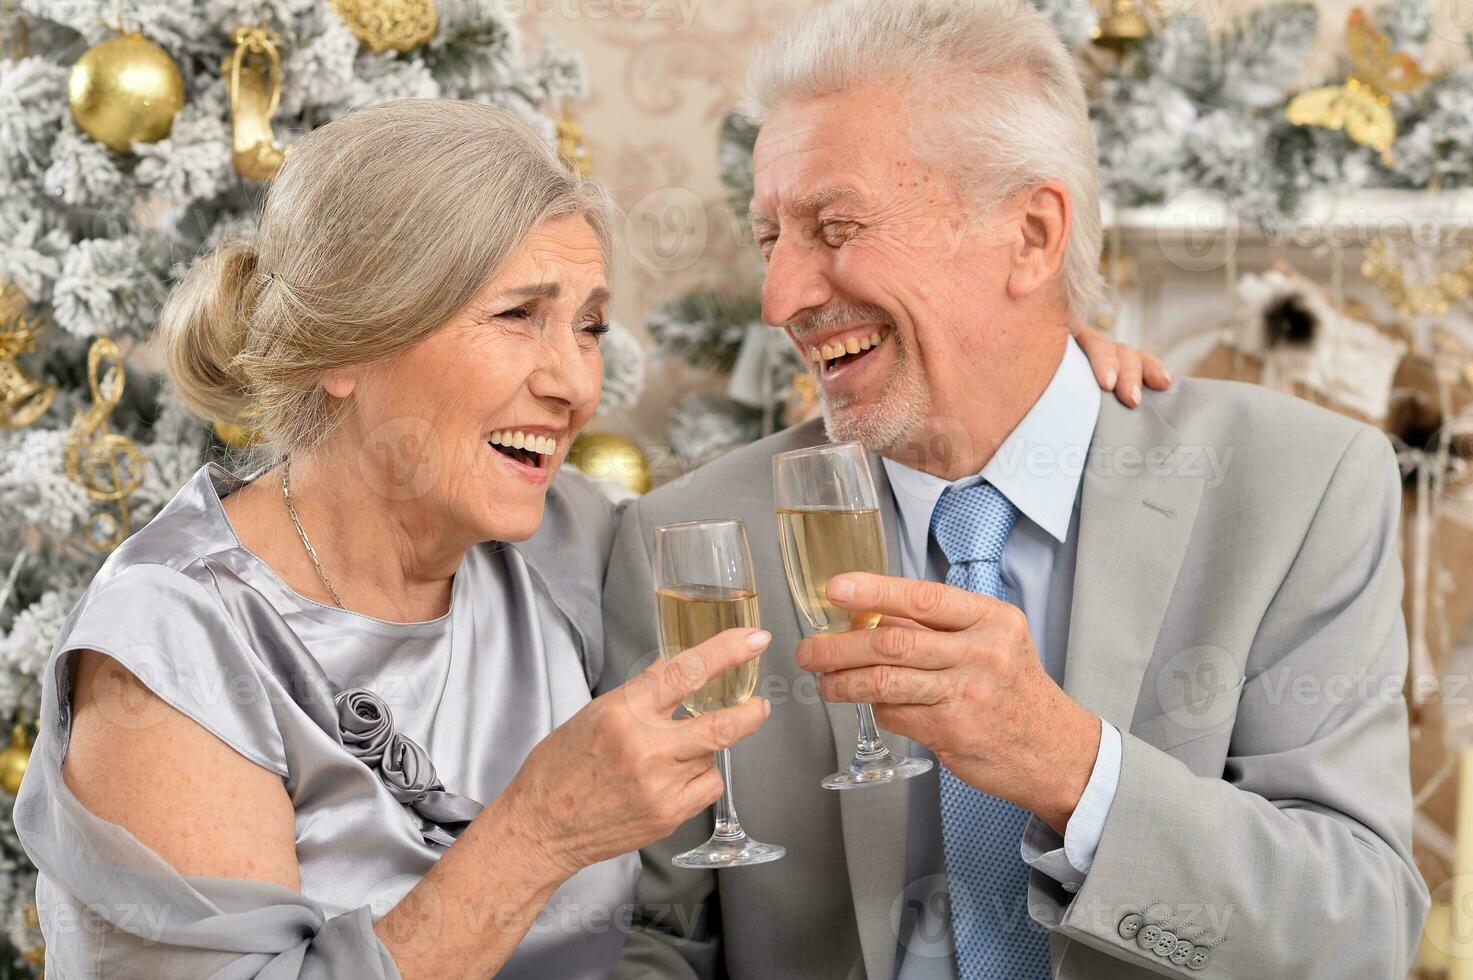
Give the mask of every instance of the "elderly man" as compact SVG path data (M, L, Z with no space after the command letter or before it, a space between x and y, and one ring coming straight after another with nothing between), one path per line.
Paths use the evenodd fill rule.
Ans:
M788 847L782 862L716 873L672 869L669 858L709 834L709 816L645 852L640 912L619 975L829 978L1131 978L1158 974L1228 978L1390 978L1405 975L1429 901L1412 861L1396 466L1387 440L1375 430L1262 388L1188 380L1129 409L1101 397L1069 326L1088 317L1100 294L1097 169L1082 86L1064 46L1029 4L989 0L840 0L809 13L760 53L750 79L754 114L763 124L755 153L754 229L765 260L764 319L785 329L819 376L825 417L736 452L626 509L604 597L612 683L657 647L649 567L650 532L658 524L724 514L743 517L750 530L770 648L760 690L775 702L771 721L733 753L743 821L756 837ZM876 630L805 638L783 584L770 475L772 455L825 440L863 442L881 489L891 576L844 574L827 586L837 606L885 614ZM870 701L892 747L938 760L932 774L834 793L817 784L852 752L855 702Z

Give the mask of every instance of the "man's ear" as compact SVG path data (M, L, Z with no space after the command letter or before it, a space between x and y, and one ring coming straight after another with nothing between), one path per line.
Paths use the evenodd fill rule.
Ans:
M1050 180L1023 192L1019 199L1017 234L1007 286L1010 298L1020 300L1030 296L1056 276L1062 264L1072 220L1072 204L1067 190L1060 181Z
M356 372L348 369L335 368L324 372L321 383L326 392L336 398L345 398L351 395L358 385L358 378Z

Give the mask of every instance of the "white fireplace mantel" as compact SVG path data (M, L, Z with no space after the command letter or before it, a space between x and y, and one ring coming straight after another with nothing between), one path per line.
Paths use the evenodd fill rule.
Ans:
M1209 192L1186 192L1163 205L1122 208L1102 204L1107 269L1112 269L1113 331L1117 338L1163 355L1172 371L1185 372L1212 346L1236 311L1232 287L1239 276L1285 262L1323 285L1333 297L1360 301L1385 321L1398 319L1374 286L1359 273L1364 247L1378 240L1386 241L1414 278L1430 282L1449 249L1473 247L1473 190L1439 193L1377 189L1339 195L1317 193L1308 198L1296 219L1265 228L1252 215L1240 213L1225 197ZM1444 323L1473 341L1473 300L1444 317L1412 325L1417 334Z

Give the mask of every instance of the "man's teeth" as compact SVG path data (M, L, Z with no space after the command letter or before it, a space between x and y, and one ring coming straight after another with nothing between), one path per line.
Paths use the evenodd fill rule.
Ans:
M840 343L827 344L810 349L810 356L812 360L819 362L832 360L850 354L855 354L876 346L883 340L887 332L886 330L879 330L864 338L851 337Z
M516 430L498 430L492 434L489 441L493 444L510 448L521 449L541 455L553 455L557 449L557 441L551 437L539 436Z

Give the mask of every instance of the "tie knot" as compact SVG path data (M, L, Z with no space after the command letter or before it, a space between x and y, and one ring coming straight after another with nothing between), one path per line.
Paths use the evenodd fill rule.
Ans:
M1006 540L1018 514L1017 508L993 485L984 481L965 488L949 488L943 492L934 508L931 521L931 530L950 565L979 561L999 561Z

